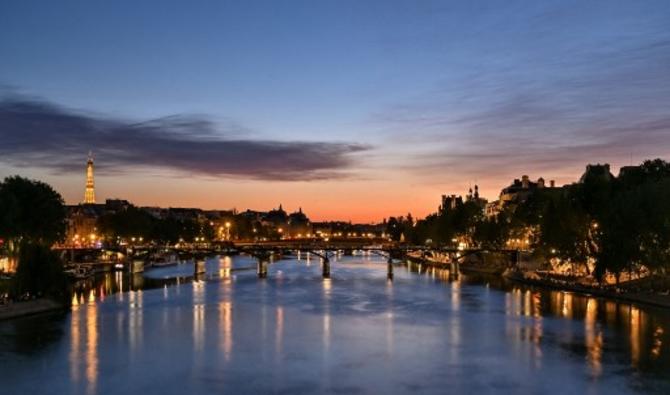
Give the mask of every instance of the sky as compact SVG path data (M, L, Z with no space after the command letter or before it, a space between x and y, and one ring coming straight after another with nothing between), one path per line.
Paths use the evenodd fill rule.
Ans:
M525 174L563 184L576 181L588 163L611 163L612 169L654 158L670 159L670 1L657 1L393 1L66 1L7 0L0 3L0 177L17 174L49 182L72 205L83 200L86 157L91 150L96 160L96 199L125 198L138 205L266 210L280 205L291 211L300 207L314 220L347 220L370 223L392 215L424 216L438 209L441 194L464 194L477 183L484 198L495 199L503 187Z

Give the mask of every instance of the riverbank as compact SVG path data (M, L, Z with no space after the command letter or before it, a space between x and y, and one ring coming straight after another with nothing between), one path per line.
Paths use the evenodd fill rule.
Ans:
M498 265L483 265L467 263L460 263L458 266L459 271L466 274L477 274L494 275L518 283L538 287L560 291L578 293L583 295L592 296L624 302L670 309L670 295L654 293L617 291L613 289L603 289L594 287L590 287L575 283L571 284L564 281L553 281L549 279L535 278L531 276L525 276L523 272L508 272L505 267ZM444 269L450 267L450 264L427 259L412 257L411 260L416 263L424 264L432 267Z
M30 301L14 302L4 305L0 305L0 321L44 313L62 311L66 309L64 305L53 300L44 298L31 300Z
M571 292L630 303L647 305L670 309L670 295L659 294L655 293L629 292L620 292L610 289L602 289L575 284L570 284L563 282L558 282L541 279L530 278L519 272L517 273L507 274L503 277L512 281L523 284L551 289L560 291Z

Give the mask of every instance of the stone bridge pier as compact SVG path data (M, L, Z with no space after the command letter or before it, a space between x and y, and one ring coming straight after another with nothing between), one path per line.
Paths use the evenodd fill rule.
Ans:
M394 276L393 262L393 258L389 255L387 262L387 279L389 280L393 280Z
M267 259L261 258L257 258L257 274L259 278L266 278L267 276L268 271L267 264Z
M328 257L324 257L326 258L323 258L322 270L322 274L323 278L330 278L330 261Z

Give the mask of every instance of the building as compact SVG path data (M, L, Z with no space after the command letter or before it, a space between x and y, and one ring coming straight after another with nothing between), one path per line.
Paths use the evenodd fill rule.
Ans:
M87 163L86 176L86 181L84 199L83 204L95 204L96 200L95 198L94 179L94 163L93 158L91 153L89 152Z
M478 205L483 211L487 204L487 200L480 197L478 185L475 185L474 188L470 188L465 198L459 195L442 195L442 200L441 204L439 208L439 212L443 213L447 211L452 210L465 203L465 202L474 203Z
M580 178L579 183L584 183L588 179L600 179L604 181L611 181L614 179L614 175L611 173L609 164L588 164L583 174ZM633 171L629 166L626 170L622 169L624 173Z
M262 224L265 226L271 227L283 230L286 226L288 222L288 214L283 208L281 203L277 209L273 209L268 212L262 216Z
M311 223L309 219L303 212L301 208L296 212L292 213L288 216L287 229L289 237L296 238L307 237L311 236L312 232L312 227Z
M528 197L538 190L541 190L547 188L555 188L555 181L551 180L549 186L546 185L544 178L540 177L536 182L531 181L528 175L523 175L521 179L515 179L511 185L503 189L499 197L500 203L504 206L511 204L518 204L526 201Z
M452 194L453 195L442 195L442 202L439 208L439 212L442 213L449 210L452 210L459 206L463 204L463 199L460 195L456 195Z
M466 202L471 202L476 204L483 210L484 210L488 202L487 200L479 196L479 189L477 184L475 184L474 189L470 188L467 196L466 197Z
M535 181L531 181L528 175L524 175L519 179L514 179L510 185L502 190L497 201L484 204L485 215L489 217L495 216L507 208L513 208L527 200L534 193L541 190L556 189L555 181L551 180L547 186L544 178L540 177Z

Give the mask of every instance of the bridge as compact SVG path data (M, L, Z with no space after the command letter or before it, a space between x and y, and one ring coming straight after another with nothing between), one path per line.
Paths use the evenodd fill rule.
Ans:
M387 277L393 280L393 266L394 260L401 260L411 256L425 259L427 255L442 254L448 258L450 264L457 264L468 256L479 253L491 252L509 254L514 265L519 261L519 250L505 249L468 248L464 249L444 246L430 245L412 245L384 240L354 239L344 239L328 241L319 239L294 239L294 240L206 243L175 246L137 245L104 249L86 249L58 248L63 252L74 256L74 252L90 254L109 252L128 254L128 258L146 256L160 251L175 253L182 257L194 258L195 264L195 272L199 273L204 270L204 258L216 254L242 253L255 257L257 261L257 273L259 278L267 278L269 259L274 256L280 256L287 252L300 252L312 254L322 259L322 274L324 278L329 278L331 269L331 258L337 254L352 255L354 251L360 251L372 253L387 258Z
M462 249L444 246L416 245L411 245L386 241L378 244L360 241L348 241L344 240L336 241L310 240L311 241L287 240L286 241L235 243L235 249L240 252L248 254L257 258L257 271L260 278L267 277L267 263L273 254L280 254L284 251L296 251L314 254L322 259L323 278L330 278L330 258L341 251L344 255L352 255L353 251L359 251L370 252L387 258L387 279L393 279L393 267L394 259L404 259L411 253L419 253L421 257L425 258L426 254L445 254L452 264L456 263L473 254L491 252L510 254L514 264L518 263L519 251L506 249L486 249L482 248L470 249Z

